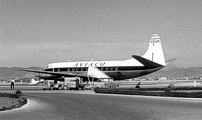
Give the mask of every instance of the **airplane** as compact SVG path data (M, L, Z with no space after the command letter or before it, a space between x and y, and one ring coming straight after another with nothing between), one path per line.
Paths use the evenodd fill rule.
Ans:
M90 77L90 79L95 78L99 80L109 79L116 80L120 80L129 79L133 78L138 77L152 73L161 69L168 65L170 63L174 61L174 59L168 60L170 61L165 61L165 59L161 42L160 38L158 34L154 34L151 38L149 44L149 45L147 50L143 56L134 55L133 54L131 59L129 59L121 61L91 61L69 62L61 62L48 64L47 68L43 70L44 71L39 70L21 69L21 71L40 73L39 78L46 80L60 80L65 78L63 77L79 77L83 79L84 81L88 81ZM40 74L42 73L43 75Z
M43 81L37 80L36 80L33 78L31 78L30 82L27 83L30 85L37 85L41 83Z

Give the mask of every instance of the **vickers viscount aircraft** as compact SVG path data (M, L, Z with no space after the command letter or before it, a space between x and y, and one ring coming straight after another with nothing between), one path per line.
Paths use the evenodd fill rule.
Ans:
M129 59L121 61L93 61L71 62L64 62L52 63L48 65L46 69L42 71L40 70L34 70L24 69L21 71L40 73L44 74L37 76L45 80L48 79L48 80L53 79L53 80L60 79L64 79L64 77L80 77L84 79L82 80L88 80L88 78L105 79L121 80L125 79L129 79L146 75L161 69L165 67L168 64L166 63L164 55L160 38L158 34L154 34L151 38L150 43L149 41L149 46L146 52L143 56L134 55L133 54L131 59Z

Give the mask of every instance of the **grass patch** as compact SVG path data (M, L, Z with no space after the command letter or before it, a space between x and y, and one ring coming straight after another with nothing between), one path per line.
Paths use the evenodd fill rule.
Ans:
M19 90L18 90L14 93L0 93L0 111L8 110L21 107L22 106L27 103L27 97Z
M0 108L4 110L9 109L7 108L12 108L14 106L18 103L17 99L10 98L6 97L0 97Z
M171 87L163 88L128 88L102 88L96 87L98 88L94 88L95 93L113 94L117 94L130 95L139 95L152 96L156 96L173 97L178 97L195 98L202 98L202 93L201 88L192 88L184 87L184 89L182 87L180 88L169 88ZM200 90L196 92L192 90ZM181 91L184 90L186 90L185 91Z

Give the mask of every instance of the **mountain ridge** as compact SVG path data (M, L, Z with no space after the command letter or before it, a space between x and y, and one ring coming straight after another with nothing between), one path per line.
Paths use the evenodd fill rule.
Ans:
M150 77L154 78L158 76L169 77L175 78L180 77L198 77L202 76L202 67L195 67L183 68L172 66L171 66L166 67L156 72L150 74L145 77ZM26 77L33 77L39 74L37 73L33 73L24 71L20 71L20 69L28 69L39 70L42 68L38 67L30 67L26 68L20 67L13 67L9 68L5 67L0 67L0 78L6 78L17 77L21 78Z

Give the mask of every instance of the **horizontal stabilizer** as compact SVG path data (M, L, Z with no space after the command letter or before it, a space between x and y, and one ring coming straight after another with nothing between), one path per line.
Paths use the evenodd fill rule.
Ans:
M171 60L166 61L166 65L167 65L175 61L177 59L175 58L173 59L169 59Z
M153 62L140 56L134 55L132 55L132 57L139 61L141 63L145 66L148 67L153 67L151 68L156 67L160 67L164 66L157 63Z

